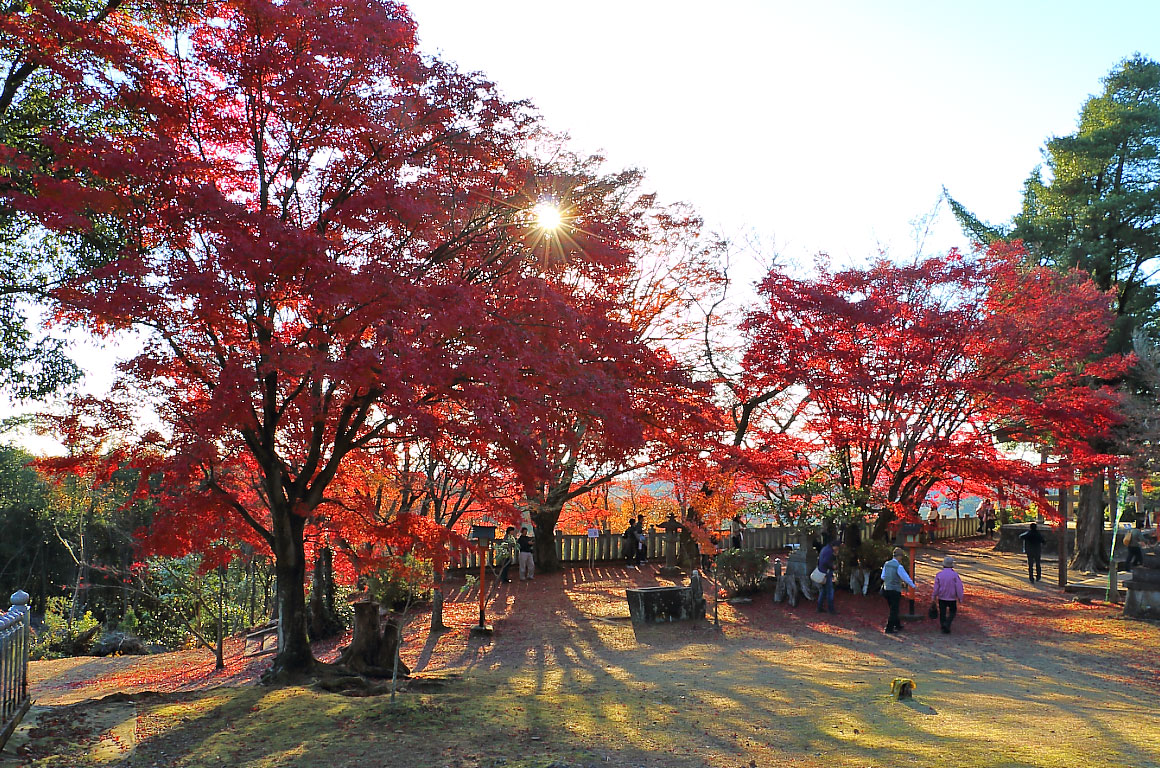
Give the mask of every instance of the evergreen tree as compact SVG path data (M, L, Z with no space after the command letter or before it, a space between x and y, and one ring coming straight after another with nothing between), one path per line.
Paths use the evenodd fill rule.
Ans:
M1160 328L1160 285L1155 278L1160 267L1160 64L1138 54L1122 61L1104 80L1104 91L1084 102L1076 132L1047 141L1043 165L1035 169L1025 184L1022 209L1008 225L993 226L981 220L948 196L953 211L966 233L985 243L1000 239L1022 239L1033 261L1063 270L1079 269L1089 274L1102 290L1115 292L1115 326L1108 338L1108 354L1131 354L1134 332L1155 339ZM1082 486L1077 517L1077 550L1072 566L1092 570L1108 565L1101 541L1104 502L1101 481ZM1101 444L1099 451L1114 451L1114 446ZM1129 382L1137 390L1142 382Z
M1104 79L1104 92L1089 98L1082 108L1076 132L1049 140L1044 151L1044 165L1036 168L1024 186L1023 207L1009 225L994 226L983 222L952 198L951 207L966 233L986 243L998 239L1022 239L1035 261L1064 270L1079 269L1090 274L1101 290L1116 289L1116 329L1109 338L1109 352L1130 352L1132 331L1140 327L1155 338L1160 286L1153 278L1160 267L1160 64L1137 54L1124 61Z

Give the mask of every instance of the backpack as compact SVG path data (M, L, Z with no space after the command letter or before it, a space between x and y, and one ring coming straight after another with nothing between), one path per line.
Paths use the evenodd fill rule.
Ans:
M1125 533L1123 539L1123 544L1126 546L1131 546L1132 542L1132 532L1130 531Z

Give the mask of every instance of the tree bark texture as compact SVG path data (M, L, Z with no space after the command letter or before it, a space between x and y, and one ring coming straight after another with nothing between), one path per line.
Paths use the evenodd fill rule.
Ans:
M551 572L560 570L561 566L555 544L554 534L562 509L562 504L558 505L537 505L530 514L534 531L534 559L537 571L542 572Z
M226 614L225 610L226 596L226 582L227 570L225 566L221 566L217 569L218 583L218 600L216 620L215 665L215 670L221 670L225 669L224 656L224 645Z
M1146 527L1146 514L1144 502L1143 485L1143 481L1142 476L1138 475L1133 478L1135 502L1135 507L1134 512L1137 523L1142 527Z
M274 659L270 673L311 671L315 663L308 640L305 589L306 564L303 533L306 519L287 510L272 510L274 541L277 600L279 622L278 629L279 652Z
M333 568L333 553L329 547L322 547L317 554L313 570L311 596L309 605L310 613L308 631L311 640L317 641L338 635L345 628L335 609L335 588Z
M1074 570L1092 573L1106 569L1108 564L1107 555L1103 548L1104 512L1103 472L1100 472L1095 480L1080 486L1078 503L1076 507L1076 536L1075 551L1069 567Z
M373 601L354 603L355 622L351 645L344 649L337 661L337 665L359 674L376 677L392 677L401 633L401 617L391 613L384 624L380 619L380 605ZM408 676L410 672L408 666L398 659L398 672L399 676Z
M871 535L871 539L877 541L890 541L891 535L889 526L894 521L895 516L892 510L888 509L879 510ZM863 514L868 515L870 510L863 509Z

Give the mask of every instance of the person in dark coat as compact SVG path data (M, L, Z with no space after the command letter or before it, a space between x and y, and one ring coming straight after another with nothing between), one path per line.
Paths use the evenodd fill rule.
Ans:
M529 534L528 527L524 526L521 529L521 533L517 540L519 551L518 555L519 571L520 580L533 580L535 571L534 558L534 540Z
M824 604L828 605L828 610L831 614L835 613L834 594L834 575L836 563L836 553L838 545L836 541L832 540L827 542L820 552L817 568L825 575L825 580L819 587L819 593L817 601L817 610L821 613L824 609Z
M1031 583L1041 580L1042 575L1041 560L1042 546L1046 540L1037 528L1037 524L1032 522L1028 530L1020 535L1027 559L1029 579Z
M504 583L510 583L511 579L508 574L511 567L517 560L519 548L514 526L509 526L506 530L504 538L497 547L497 564L501 565L499 579Z
M638 568L646 563L647 555L647 542L644 515L638 515L635 525L637 547L636 554L636 564Z
M1145 536L1142 521L1137 520L1135 524L1135 528L1131 530L1128 536L1128 543L1127 547L1128 555L1126 567L1129 570L1138 565L1142 565L1143 561L1143 548Z

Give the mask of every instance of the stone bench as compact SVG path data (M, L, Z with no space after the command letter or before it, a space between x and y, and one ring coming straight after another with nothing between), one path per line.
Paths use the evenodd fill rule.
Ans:
M705 603L698 574L694 571L694 577L690 586L666 586L635 588L626 589L626 597L631 618L634 623L660 623L683 620L693 620L705 618Z

